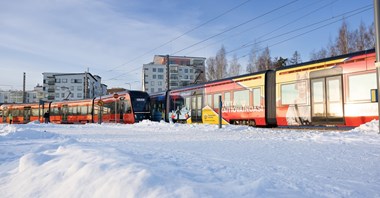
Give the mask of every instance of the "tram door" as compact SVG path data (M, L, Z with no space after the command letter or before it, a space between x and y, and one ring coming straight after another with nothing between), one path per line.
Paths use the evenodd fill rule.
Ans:
M342 78L341 74L340 76L323 77L319 78L311 79L311 90L312 120L313 123L328 124L341 124L344 122L343 103Z
M195 95L191 97L191 118L192 122L202 122L202 103L203 99L202 95Z
M63 105L62 108L62 123L67 123L68 121L68 115L69 109L68 105Z
M29 123L30 121L31 111L31 107L24 107L23 115L24 121L24 123Z

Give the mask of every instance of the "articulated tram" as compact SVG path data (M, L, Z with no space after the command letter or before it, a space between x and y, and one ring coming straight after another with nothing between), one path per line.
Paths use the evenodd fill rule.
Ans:
M102 122L111 123L133 123L150 118L149 96L146 92L138 91L127 91L114 94L90 99L71 101L47 102L39 104L5 104L0 106L0 123L4 123L9 122L8 114L12 114L13 118L13 123L17 124L21 124L39 120L42 122L44 113L48 111L50 115L49 118L52 123L72 124L79 123L98 123Z
M287 66L276 69L233 77L171 90L166 92L151 94L151 115L154 121L160 120L189 123L201 123L214 124L218 123L220 110L222 111L222 124L238 124L256 126L298 126L302 125L323 126L356 126L378 118L378 108L373 96L377 87L374 49L358 52L320 60L303 63L291 66ZM219 95L222 99L222 109L219 108Z

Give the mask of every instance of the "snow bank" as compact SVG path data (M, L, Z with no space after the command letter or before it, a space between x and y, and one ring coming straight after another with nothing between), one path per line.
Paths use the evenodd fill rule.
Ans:
M114 124L59 125L30 123L26 125L16 125L0 124L0 190L2 197L280 197L379 197L380 175L380 139L377 133L377 121L370 122L349 132L292 130L286 129L268 129L228 125L220 129L215 125L189 125L144 121L139 123L127 125Z

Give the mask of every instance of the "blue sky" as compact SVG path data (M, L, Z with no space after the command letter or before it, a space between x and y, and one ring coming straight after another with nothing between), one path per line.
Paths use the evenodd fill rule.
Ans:
M152 62L154 54L167 54L183 56L199 56L207 58L214 55L223 44L230 58L234 53L240 58L239 62L244 68L247 64L247 55L250 50L250 44L256 40L263 47L269 46L272 56L290 57L296 49L300 52L303 61L307 61L312 50L318 50L336 37L341 21L332 24L303 35L296 36L328 23L345 18L350 29L356 29L362 20L367 26L373 22L373 9L351 16L350 11L373 4L373 0L286 0L282 1L240 0L231 1L203 0L112 0L108 1L86 0L68 0L64 1L50 0L18 0L12 1L0 0L0 89L22 89L22 73L27 72L27 89L31 89L38 83L42 83L42 72L84 72L88 68L91 73L102 77L102 81L110 87L120 87L141 89L142 64ZM327 19L331 20L303 29L299 28Z

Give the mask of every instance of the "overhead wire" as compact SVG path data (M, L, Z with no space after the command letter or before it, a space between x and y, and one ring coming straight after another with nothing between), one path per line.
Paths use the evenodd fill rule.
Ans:
M346 16L345 17L345 18L338 19L334 21L328 23L317 27L302 33L296 35L286 39L267 46L269 48L283 43L288 41L299 37L314 31L325 27L330 25L344 20L347 18L349 18L364 12L372 9L372 6L368 7L369 6L365 6L368 8L359 11L350 15ZM237 58L239 59L243 58L249 55L251 53L248 53L244 55ZM261 48L257 50L254 51L257 52L264 50L267 47L263 48ZM337 17L332 17L335 18ZM357 8L356 10L358 10Z
M269 11L248 20L235 26L229 28L219 33L205 39L199 42L193 44L187 47L175 52L170 55L172 55L176 54L190 48L206 41L230 31L237 28L249 23L260 18L279 10L292 4L298 1L299 0L294 0L292 1L287 3ZM113 80L123 76L127 74L128 73L136 71L142 68L140 67L137 68L132 70L130 70L127 72L122 73L112 78L108 79L109 80Z
M296 8L296 10L293 10L277 17L271 19L265 22L252 27L237 33L229 36L225 38L218 40L212 43L202 47L189 52L189 54L191 54L195 52L206 48L215 44L219 44L221 42L232 38L247 32L250 31L254 30L262 26L262 25L266 25L271 22L279 19L294 13L295 12L303 9L313 5L317 3L323 2L323 0L321 1L317 1L307 5L300 8ZM312 11L305 15L309 15L331 4L337 2L335 1L334 1L327 4ZM300 19L302 19L302 17L297 18L299 19L292 20L292 22L288 23L288 25L297 21ZM276 28L276 32L277 31L280 29L286 26L282 26L281 28ZM338 1L340 0L336 0Z
M144 53L139 56L132 59L131 60L124 63L109 70L107 71L112 71L127 64L139 59L140 58L162 47L190 33L211 22L216 20L225 15L242 6L246 4L252 0L247 0L235 6L212 18L194 27L189 30L170 40Z
M247 24L251 22L267 15L274 12L279 10L294 3L298 1L299 0L294 0L290 2L276 8L262 14L246 21L235 26L229 28L219 33L209 37L205 39L195 43L189 46L175 52L170 55L172 55L176 54L190 48L200 44L201 43L202 43L218 36L230 31Z

